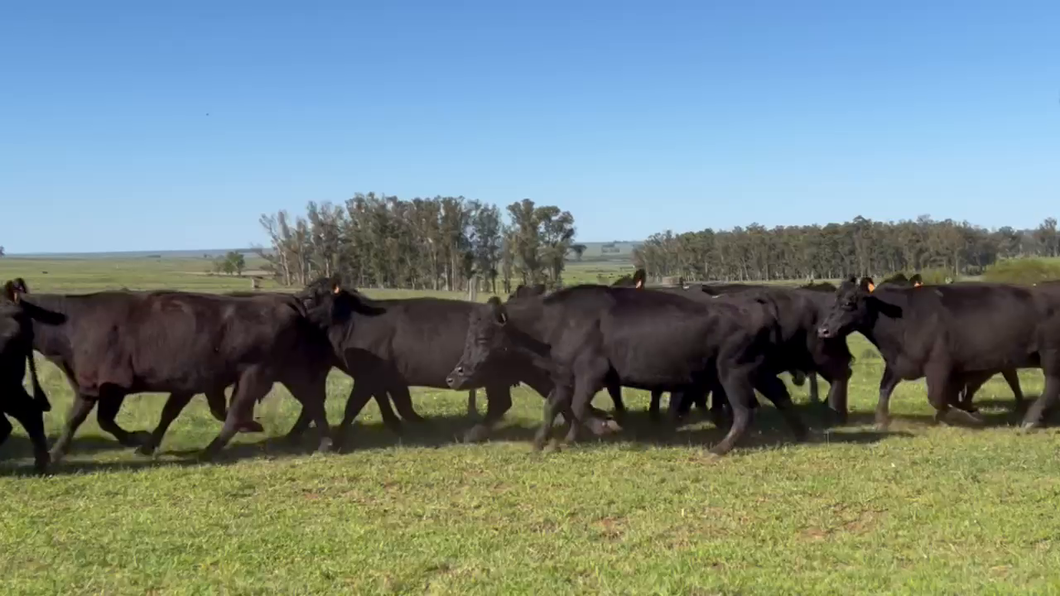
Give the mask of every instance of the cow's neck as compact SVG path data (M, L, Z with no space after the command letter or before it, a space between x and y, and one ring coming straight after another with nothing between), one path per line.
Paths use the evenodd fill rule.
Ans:
M903 335L902 324L902 319L889 316L878 309L873 309L867 320L859 326L858 331L864 336L882 353L901 345Z
M507 332L520 351L524 351L537 357L547 357L551 349L548 340L549 330L547 324L543 302L539 299L529 299L508 304L506 309L509 319L506 326Z
M32 323L33 349L50 358L67 356L71 351L68 331L72 323L71 318L75 315L76 307L68 297L61 295L37 294L26 294L23 300L23 305ZM62 316L64 323L50 322L46 319Z

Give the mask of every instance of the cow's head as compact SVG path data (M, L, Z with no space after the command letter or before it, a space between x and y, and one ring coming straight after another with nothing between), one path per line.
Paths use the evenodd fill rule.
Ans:
M859 283L855 276L851 276L848 280L842 282L836 291L835 302L817 331L818 336L825 339L841 337L848 335L859 327L868 323L872 315L871 294L875 287L871 278L863 277Z
M509 300L516 299L521 299L545 295L546 291L546 285L538 283L532 286L528 286L523 284L519 285L514 292L509 295Z
M385 310L371 305L366 297L355 290L344 288L340 276L336 275L329 278L321 278L312 282L296 295L305 308L309 319L314 323L324 327L332 325L343 325L348 322L353 313L374 316L385 312Z
M503 357L509 350L509 339L506 332L509 317L506 308L497 297L491 297L485 305L475 307L469 316L469 323L465 341L465 346L460 360L445 380L452 389L460 390L468 387L475 386L484 369L490 361Z
M633 284L636 289L643 289L645 283L646 277L646 271L642 268L638 268L635 272L633 276Z

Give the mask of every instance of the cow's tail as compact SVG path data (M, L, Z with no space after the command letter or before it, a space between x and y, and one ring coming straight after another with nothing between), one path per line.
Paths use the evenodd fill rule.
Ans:
M45 392L39 382L35 364L35 358L31 349L27 357L28 364L30 371L33 387L33 398L42 412L49 412L51 409L51 404Z

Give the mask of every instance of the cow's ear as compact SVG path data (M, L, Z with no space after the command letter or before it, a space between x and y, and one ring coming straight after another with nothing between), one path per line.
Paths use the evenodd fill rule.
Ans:
M508 317L506 309L499 299L495 296L489 299L487 303L491 309L491 313L494 319L498 324L503 325L507 323Z
M874 282L871 277L866 276L861 279L860 287L865 291L871 293L875 288Z
M642 268L638 268L635 272L633 278L635 288L639 289L643 288L645 282L646 276L646 271Z
M918 272L909 279L913 284L914 287L919 287L923 285L921 276Z
M341 277L338 273L334 273L327 282L333 294L337 294L341 292L342 288L342 281Z
M15 288L22 293L29 293L28 285L26 283L24 279L20 277L15 277L14 282Z
M857 276L852 274L848 276L847 281L852 284L857 284Z
M17 303L19 302L19 293L17 289L15 283L9 280L4 284L3 289L3 294L7 299Z

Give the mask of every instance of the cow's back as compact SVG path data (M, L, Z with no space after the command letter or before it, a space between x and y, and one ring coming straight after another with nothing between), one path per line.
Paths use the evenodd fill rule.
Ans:
M992 370L1002 367L1025 365L1033 361L1032 354L1038 350L1037 331L1040 322L1052 308L1048 303L1035 296L1031 289L1002 284L951 284L936 286L878 288L873 297L895 307L903 326L901 341L918 359L943 358L951 362L956 369L969 371Z

